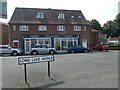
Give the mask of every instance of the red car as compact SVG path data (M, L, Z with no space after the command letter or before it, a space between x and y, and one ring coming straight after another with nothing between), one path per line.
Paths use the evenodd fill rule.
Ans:
M101 51L105 50L108 51L109 50L109 46L107 45L97 44L99 45L93 46L93 50L97 50Z

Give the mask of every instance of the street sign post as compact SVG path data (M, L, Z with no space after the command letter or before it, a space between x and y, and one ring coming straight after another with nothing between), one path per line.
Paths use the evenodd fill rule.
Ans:
M54 55L47 55L49 56L44 55L43 56L31 57L22 57L18 58L18 64L20 65L24 65L24 69L25 79L26 84L27 82L27 66L25 65L29 64L38 63L44 62L48 62L48 77L50 77L50 62L53 61L54 61Z

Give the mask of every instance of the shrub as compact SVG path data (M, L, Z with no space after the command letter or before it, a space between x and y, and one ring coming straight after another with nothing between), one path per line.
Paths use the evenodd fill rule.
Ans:
M110 47L120 47L120 44L112 44L110 45L108 46Z

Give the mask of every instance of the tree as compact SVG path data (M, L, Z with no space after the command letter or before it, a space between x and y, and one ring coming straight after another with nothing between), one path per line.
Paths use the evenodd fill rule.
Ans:
M104 33L108 35L109 36L116 37L120 36L120 12L112 22L112 20L108 21L105 23L104 24L102 29Z
M109 36L117 36L115 35L116 33L116 26L115 21L109 20L111 21L108 21L104 24L102 30L104 31L102 32Z
M114 21L115 21L116 29L116 36L120 36L120 12L116 17Z
M102 30L101 26L99 22L100 21L95 20L97 19L92 19L90 22L92 26L92 28L98 30Z

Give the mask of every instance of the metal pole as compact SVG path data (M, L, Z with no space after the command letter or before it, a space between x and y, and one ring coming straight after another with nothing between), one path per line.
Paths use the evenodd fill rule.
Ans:
M50 61L48 61L48 77L50 77Z
M25 77L25 81L27 84L27 73L26 64L24 64L24 69Z

